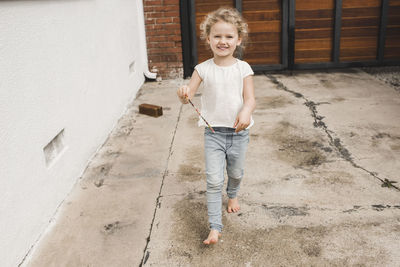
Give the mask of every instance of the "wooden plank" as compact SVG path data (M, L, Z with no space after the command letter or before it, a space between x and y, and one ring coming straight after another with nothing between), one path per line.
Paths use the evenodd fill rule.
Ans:
M350 8L371 7L380 7L381 5L381 0L343 0L343 8Z
M399 38L400 34L400 26L388 25L387 27L386 36L389 37L394 37Z
M280 54L274 54L270 55L262 54L252 55L252 57L249 57L245 54L243 59L251 65L272 64L280 64Z
M242 13L244 18L248 21L272 21L276 20L280 21L281 19L281 13L279 10L275 11L265 10L260 10L258 11L245 11Z
M342 62L354 62L369 61L373 61L377 58L376 57L375 55L371 56L372 55L369 55L365 56L346 57L342 56L340 58L341 63Z
M342 10L342 16L343 18L350 17L379 17L380 15L380 8L374 7L369 7L365 8L347 8Z
M390 7L395 6L400 6L400 0L390 0L389 3L389 5Z
M341 38L341 47L346 48L358 47L362 46L367 47L376 47L377 43L377 37L375 36L371 37L360 37L356 38L350 37L352 38L345 37Z
M329 28L333 27L334 23L334 21L332 18L316 19L310 18L306 20L296 20L295 25L296 23L296 29L313 29L320 28L318 29L325 28Z
M280 51L280 48L281 42L264 42L262 43L250 43L246 48L246 53L254 52L271 51L275 51L273 52Z
M296 10L304 10L329 9L333 9L334 7L334 0L323 0L325 1L317 0L308 0L306 1L296 1Z
M388 12L388 16L398 16L400 13L400 6L390 6Z
M269 51L263 51L261 52L246 53L245 55L245 58L250 59L265 58L267 59L271 57L275 57L279 56L280 53L273 52Z
M207 14L205 13L211 12L221 7L227 6L229 7L233 7L233 4L231 0L229 4L220 3L220 2L215 3L215 0L213 4L196 4L196 14L205 16L203 15ZM196 2L198 2L197 0ZM203 13L205 14L202 14Z
M391 58L389 57L395 55L400 55L400 46L396 46L398 47L387 47L385 50L385 58ZM387 57L386 56L387 54Z
M312 49L302 50L296 49L295 52L296 59L305 58L331 58L331 49Z
M370 36L377 36L379 28L377 27L355 27L353 28L342 28L341 35L343 37L351 37Z
M245 12L244 11L243 16L247 21L248 22L253 22L260 21L258 22L273 21L280 21L281 19L281 15L280 11L259 11L255 12L254 11L250 12ZM197 13L196 20L196 24L200 24L203 20L207 13L204 13L204 15L198 15L201 13Z
M261 5L267 3L273 3L277 2L281 3L281 0L245 0L242 2L251 3L259 3Z
M243 7L242 5L243 11L243 12L247 11L266 10L280 10L281 6L281 1L275 0L277 1L266 1L262 2L258 1L243 1Z
M296 40L299 39L315 39L328 38L332 38L333 30L334 29L316 29L308 30L310 29L306 30L296 30Z
M212 5L216 4L217 1L219 3L217 4L224 5L233 5L233 1L231 0L222 0L218 1L212 0L197 0L196 3L196 7L203 6Z
M331 58L329 57L324 57L320 58L296 58L295 61L296 64L305 64L310 63L327 62L331 62Z
M377 51L376 46L374 47L364 47L346 48L342 48L341 51L341 57L348 57L367 56L372 56L376 57Z
M327 38L323 39L306 39L296 40L295 45L296 49L302 50L307 49L311 48L309 47L314 47L328 49L332 49L332 39L330 38Z
M387 39L386 42L386 46L384 47L400 47L400 38L390 38L392 39Z
M387 25L400 25L400 15L396 16L388 16L388 20Z
M296 10L296 20L299 19L318 18L328 18L333 16L333 10L331 9L324 9L322 10Z
M369 17L365 18L343 18L342 21L342 27L358 27L377 26L377 28L380 24L380 18L378 17Z
M263 23L257 22L248 22L249 31L252 32L280 32L281 30L281 22L279 21L269 21L267 22L261 22Z
M257 33L251 32L249 34L249 38L250 42L255 42L272 41L276 41L280 40L281 35L280 32L267 32L265 33L261 32Z

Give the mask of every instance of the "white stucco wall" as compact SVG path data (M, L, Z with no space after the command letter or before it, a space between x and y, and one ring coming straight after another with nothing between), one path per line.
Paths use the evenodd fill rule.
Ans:
M0 1L0 219L0 266L17 266L47 227L57 208L70 191L94 153L105 140L113 127L144 81L143 73L147 65L146 58L143 19L142 0L61 0L15 1ZM59 158L49 167L46 166L43 148L64 128L64 143L66 148ZM135 61L135 71L130 71L129 66Z

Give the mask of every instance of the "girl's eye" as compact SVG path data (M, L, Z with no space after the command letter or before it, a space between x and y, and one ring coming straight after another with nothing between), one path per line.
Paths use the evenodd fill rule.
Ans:
M231 38L230 39L234 37L232 36L227 36L227 38Z

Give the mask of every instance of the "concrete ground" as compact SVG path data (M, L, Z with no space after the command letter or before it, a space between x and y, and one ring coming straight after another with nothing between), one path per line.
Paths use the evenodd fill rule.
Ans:
M246 164L245 174L239 195L242 210L234 215L223 212L224 231L220 242L208 248L201 242L208 236L203 148L203 130L196 125L197 117L192 107L180 104L175 93L182 80L146 83L107 141L98 152L71 193L61 206L49 228L23 265L30 266L321 266L400 266L400 185L391 181L400 182L400 93L389 85L358 69L348 69L343 71L297 72L290 74L262 74L254 77L257 101ZM139 103L149 103L163 106L164 115L158 118L138 114ZM198 105L200 98L198 94L193 101Z

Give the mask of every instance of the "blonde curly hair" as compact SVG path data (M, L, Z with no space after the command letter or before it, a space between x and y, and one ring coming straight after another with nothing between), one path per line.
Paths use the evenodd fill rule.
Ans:
M227 7L222 7L207 14L204 19L200 25L201 34L200 37L203 40L207 40L207 37L210 35L211 27L215 24L220 21L226 22L234 25L238 32L238 36L242 39L240 46L238 46L239 50L244 50L246 44L248 40L248 24L237 10L233 8Z

